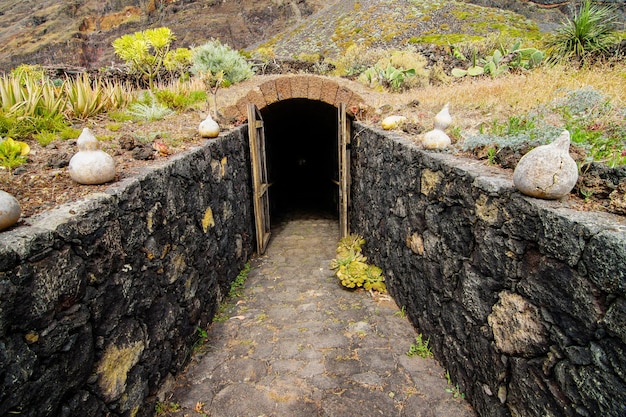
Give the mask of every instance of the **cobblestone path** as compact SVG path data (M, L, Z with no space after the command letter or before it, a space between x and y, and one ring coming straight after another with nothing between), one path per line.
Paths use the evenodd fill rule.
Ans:
M226 319L211 324L206 344L195 356L185 372L178 376L171 390L160 405L167 416L256 417L343 416L470 417L476 414L461 396L455 397L453 387L447 383L444 369L433 359L406 356L418 335L389 296L374 296L364 291L349 291L342 288L329 268L330 259L334 258L339 226L335 220L302 216L274 226L271 243L265 255L252 261L252 268L241 297L226 311Z

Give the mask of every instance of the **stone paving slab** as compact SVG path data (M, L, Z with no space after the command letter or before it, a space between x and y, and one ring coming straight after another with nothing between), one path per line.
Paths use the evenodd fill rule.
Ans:
M252 268L241 297L228 312L228 320L211 324L207 342L196 354L185 372L177 377L171 389L163 398L164 403L175 404L178 410L160 414L171 416L249 417L372 416L470 417L476 414L466 401L449 393L444 369L434 360L406 356L417 334L390 297L343 289L329 267L330 260L334 258L339 226L335 220L304 216L281 223L273 228L273 236L266 254L252 262Z

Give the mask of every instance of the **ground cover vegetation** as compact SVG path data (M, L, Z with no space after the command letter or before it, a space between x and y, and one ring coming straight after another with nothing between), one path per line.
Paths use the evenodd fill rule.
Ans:
M597 164L623 171L626 164L626 110L624 37L608 7L583 0L572 17L564 21L554 34L541 36L530 21L524 20L511 27L506 25L508 12L496 14L469 4L463 13L455 2L438 3L413 1L410 13L429 29L406 39L407 27L401 42L385 47L367 39L359 43L353 39L369 34L364 12L378 13L356 1L351 14L363 14L364 21L340 16L330 40L342 53L331 55L317 47L303 51L296 35L292 42L299 48L288 60L297 59L307 71L360 82L359 92L376 111L353 113L366 123L376 123L387 113L404 113L410 121L404 129L414 136L431 127L433 114L449 101L454 120L449 132L454 142L452 152L479 158L490 164L512 169L519 158L532 147L552 141L564 127L571 132L574 152L582 174L597 171ZM215 117L220 118L219 109L234 103L248 79L282 65L278 56L285 51L280 37L249 51L236 51L214 39L194 49L173 48L176 36L166 27L122 36L111 45L137 83L129 83L86 75L61 79L49 77L42 67L23 65L0 77L0 150L0 185L20 198L26 216L94 190L64 182L53 192L44 194L43 187L65 176L61 169L66 165L82 127L93 127L105 150L129 161L166 157L198 142L196 116L211 109ZM623 174L600 190L592 184L579 183L576 194L588 200L626 193ZM378 35L395 42L401 32L386 33L386 23ZM475 35L487 25L489 34ZM626 215L626 207L613 211ZM434 19L440 19L437 27L432 27ZM221 119L224 126L234 121Z

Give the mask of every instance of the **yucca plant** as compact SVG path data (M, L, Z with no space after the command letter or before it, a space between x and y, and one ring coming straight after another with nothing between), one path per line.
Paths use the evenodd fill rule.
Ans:
M554 37L548 43L549 63L563 62L573 59L583 62L593 55L607 53L610 46L617 40L614 33L617 14L612 7L596 5L590 0L583 0L577 13L575 13L572 19L568 19L558 28Z
M105 102L106 111L125 108L127 105L135 100L135 93L133 89L130 85L107 81L102 86Z

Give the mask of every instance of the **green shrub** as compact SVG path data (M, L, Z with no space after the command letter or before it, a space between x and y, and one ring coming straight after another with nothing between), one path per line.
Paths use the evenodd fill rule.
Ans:
M335 73L340 76L357 76L364 72L368 68L374 66L377 62L386 57L388 57L388 51L378 48L371 48L361 44L354 44L346 48L344 53L330 61L335 67Z
M254 73L252 67L240 53L232 49L227 45L223 45L217 40L211 40L203 45L194 49L192 56L192 66L189 71L203 81L208 92L212 93L214 105L214 117L218 117L217 102L217 93L220 87L227 87L231 85L245 80L251 77Z
M617 14L612 7L593 4L590 0L584 0L581 4L579 11L574 14L573 18L566 21L558 28L554 37L548 41L549 62L562 62L577 59L582 62L595 54L603 54L608 52L609 48L617 39L614 32Z
M390 63L394 68L405 69L403 70L410 69L407 77L405 73L405 77L402 83L401 89L409 89L417 87L423 87L428 85L430 73L426 68L428 61L424 56L419 53L409 50L398 50L392 52L390 58L384 58L378 62L379 66L385 66Z
M159 103L160 103L171 109L176 109L180 110L188 108L199 102L205 102L207 98L207 93L203 91L180 92L167 89L154 91L155 96Z
M590 87L563 92L563 96L524 115L514 115L503 121L495 120L489 124L480 125L479 133L466 137L463 142L464 150L486 149L488 158L493 157L502 147L517 150L549 143L565 129L570 132L571 142L586 151L586 162L602 162L611 167L626 165L626 128L623 122L626 109L612 105L609 97Z
M57 132L61 131L67 127L65 120L62 115L48 116L17 116L13 114L7 114L0 111L0 135L23 139L25 139L37 133L46 131L53 132Z
M35 80L40 81L46 78L45 72L41 66L39 65L22 64L10 71L10 77L17 79L21 82L25 82L27 80Z
M201 76L207 73L216 74L222 72L225 84L224 87L249 79L253 74L252 67L240 53L226 45L221 44L218 40L212 40L192 50L192 65L189 71L194 75Z
M177 71L182 74L186 71L191 63L192 55L192 51L187 48L178 48L173 51L171 51L167 54L165 58L164 63L165 68L169 71Z
M566 129L570 130L571 142L585 149L588 155L587 162L595 161L604 163L611 167L626 165L626 157L623 153L626 148L626 130L623 123L623 109L617 109L612 106L609 98L600 92L590 87L565 92L565 96L553 102L554 109L560 114L564 121Z
M53 132L48 131L44 131L35 134L34 137L41 146L44 147L46 146L57 139L57 134Z
M65 140L73 139L77 139L80 135L82 131L81 129L76 129L69 126L60 130L59 135L60 139Z

